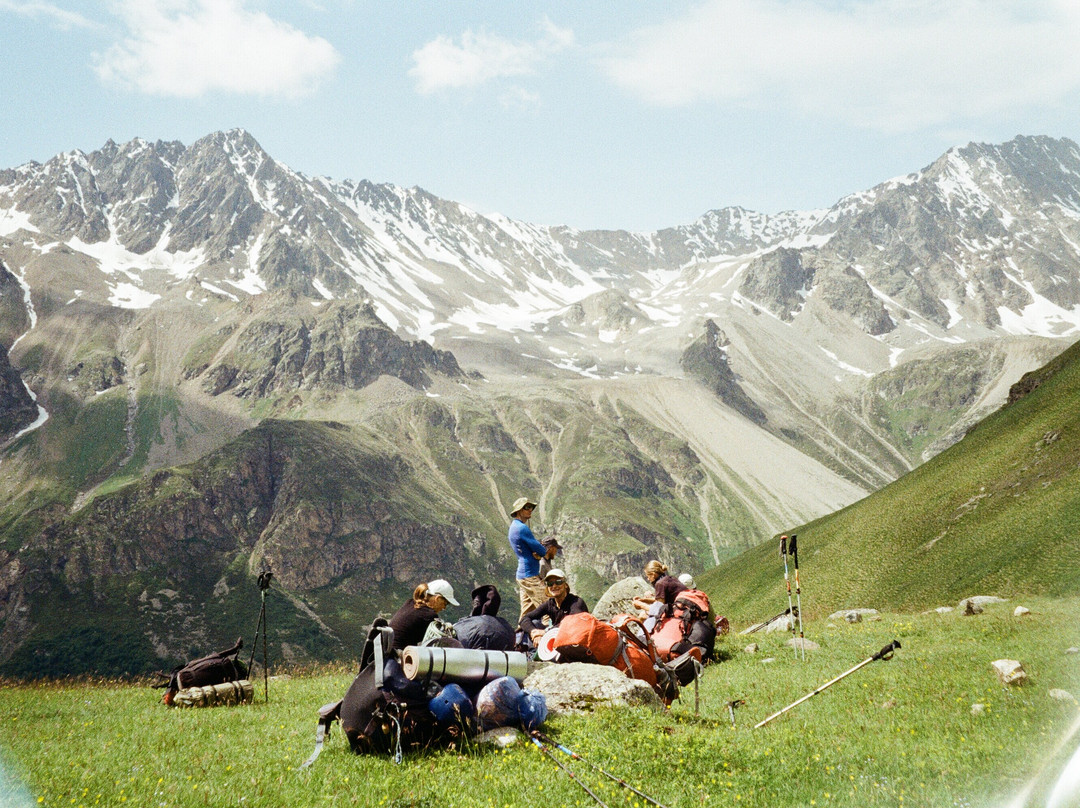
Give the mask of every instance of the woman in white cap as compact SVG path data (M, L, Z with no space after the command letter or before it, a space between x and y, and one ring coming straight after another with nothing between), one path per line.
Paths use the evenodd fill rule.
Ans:
M570 592L569 584L565 574L560 568L553 568L545 575L545 583L549 598L540 606L526 613L519 622L519 628L529 634L534 643L538 643L546 629L543 618L548 617L552 627L558 626L566 615L589 611L583 598Z
M416 587L411 598L405 602L389 621L389 625L394 631L392 649L399 650L411 645L420 645L428 627L438 614L449 605L458 606L459 602L455 599L452 586L444 579L436 579L428 583L423 583Z

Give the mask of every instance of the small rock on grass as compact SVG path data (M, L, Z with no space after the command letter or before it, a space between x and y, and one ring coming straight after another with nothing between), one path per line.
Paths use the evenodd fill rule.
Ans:
M758 643L751 643L744 648L744 652L751 654L756 653L759 649Z
M973 601L968 599L965 604L963 612L964 616L974 616L983 613L984 609Z
M985 705L980 703L974 703L971 707L971 715L982 715L985 711Z
M802 648L809 651L815 651L821 649L818 643L802 638L791 638L786 644L795 648Z
M954 611L954 607L948 606L940 606L942 607L937 607L934 611L940 614L948 613Z
M499 748L506 748L514 744L519 740L524 737L518 729L511 727L502 727L487 731L476 736L476 742L480 744L489 744L497 746Z
M1028 680L1028 675L1024 670L1022 665L1019 661L1006 659L999 659L990 664L1002 684L1016 686L1024 683Z
M1073 655L1080 654L1080 648L1076 647L1071 647L1065 650L1065 655Z
M1052 699L1060 701L1069 701L1076 702L1076 698L1069 692L1065 690L1056 688L1050 690L1048 694Z
M775 658L772 657L762 658L761 663L763 664L775 662Z
M1029 609L1023 606L1017 606L1013 613L1015 617L1020 617L1032 614Z

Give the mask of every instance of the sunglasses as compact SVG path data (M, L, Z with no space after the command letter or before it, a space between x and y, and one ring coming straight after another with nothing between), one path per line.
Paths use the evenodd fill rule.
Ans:
M550 587L567 584L566 583L565 579L552 578L547 580L547 585Z

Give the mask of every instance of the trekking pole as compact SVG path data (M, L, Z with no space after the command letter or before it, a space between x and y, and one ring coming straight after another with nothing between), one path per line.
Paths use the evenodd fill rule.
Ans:
M788 539L787 535L782 535L780 542L780 554L784 562L784 579L786 587L789 606L787 611L790 616L790 623L793 639L795 635L795 624L794 607L792 601L792 593L789 575L789 571L787 558L788 554L788 549L787 545ZM798 648L793 648L796 658L798 657Z
M753 625L740 632L740 636L755 633L764 628L776 620L786 615L790 614L792 610L788 609L766 620Z
M622 786L633 792L643 799L659 808L667 808L663 804L650 797L620 778L597 766L548 736L538 731L534 731L533 735L552 745L568 756L585 764Z
M760 728L774 719L817 694L849 675L868 664L879 659L887 660L891 658L895 650L899 650L901 646L899 640L894 640L872 656L864 660L849 670L836 677L813 691L755 725L755 729Z
M796 603L799 631L799 637L800 641L799 646L802 658L805 662L805 647L801 609L801 592L798 561L797 546L797 536L793 533L790 538L788 548L794 562L794 572Z
M539 740L535 733L529 735L530 740L563 771L595 800L598 804L607 808L607 805L584 783L568 768L557 759L546 745Z

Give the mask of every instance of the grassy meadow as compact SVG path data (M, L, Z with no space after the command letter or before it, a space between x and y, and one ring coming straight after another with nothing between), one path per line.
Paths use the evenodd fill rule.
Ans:
M1061 744L1080 712L1076 700L1057 701L1048 694L1055 687L1080 695L1080 656L1066 650L1080 644L1079 599L1043 596L990 605L983 614L882 614L881 619L852 625L820 619L806 625L807 636L822 646L798 661L783 635L728 636L722 645L726 660L708 667L701 684L699 715L695 715L692 687L667 712L640 708L549 719L544 729L572 749L668 806L959 806L1003 808L1034 779L1033 799L1044 796L1078 739ZM0 683L0 806L280 806L329 805L397 806L551 806L596 804L580 787L532 745L520 742L506 750L473 746L408 756L400 767L386 758L353 756L337 726L322 755L311 769L299 769L313 748L316 708L343 695L353 675L345 663L270 682L270 703L263 702L261 681L251 706L182 710L160 705L160 692L141 684L104 681ZM872 662L759 730L752 725L870 656L894 638L904 645L892 660ZM645 806L642 799L556 752L607 805ZM998 658L1020 659L1031 678L1025 686L1006 688L998 683L989 663ZM744 698L732 728L726 703ZM1016 604L1032 609L1026 617L1013 617ZM760 645L756 654L743 650L751 641Z

